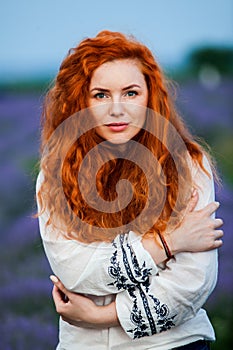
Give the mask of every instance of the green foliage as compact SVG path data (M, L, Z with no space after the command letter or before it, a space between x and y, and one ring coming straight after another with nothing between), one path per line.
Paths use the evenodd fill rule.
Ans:
M233 348L232 332L233 318L233 299L228 296L222 296L220 300L213 305L208 307L208 314L215 330L216 336L216 341L211 346L211 350L224 350Z
M213 47L209 46L211 47L203 47L192 51L189 57L189 61L190 65L195 71L199 71L200 68L207 65L216 68L219 72L220 73L224 75L232 74L233 72L233 48L223 47Z
M216 127L209 127L209 129L204 131L203 134L200 130L198 133L200 135L204 138L206 143L210 146L211 153L213 157L216 161L218 170L220 173L220 177L224 179L232 188L233 184L233 145L232 130L231 128L227 129L224 127L219 126L217 130Z
M188 79L196 77L199 75L201 70L206 68L216 72L221 76L233 76L233 47L215 46L203 46L201 47L197 47L192 49L184 58L181 65L172 67L172 65L165 68L166 75L172 80L186 81Z
M12 93L23 94L31 92L40 93L44 94L43 93L48 90L50 85L51 85L53 80L50 75L51 74L47 74L49 75L41 78L36 78L26 79L24 80L23 78L14 80L9 82L8 81L4 82L0 82L0 93Z

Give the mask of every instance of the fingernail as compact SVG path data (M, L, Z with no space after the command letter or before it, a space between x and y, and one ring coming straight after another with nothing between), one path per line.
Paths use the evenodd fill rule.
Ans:
M219 208L220 204L218 201L215 201L216 204Z
M52 282L55 283L59 282L58 278L56 276L52 275L49 277Z

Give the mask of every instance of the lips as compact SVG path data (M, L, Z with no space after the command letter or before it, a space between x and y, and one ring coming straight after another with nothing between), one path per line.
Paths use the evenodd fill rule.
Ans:
M128 127L129 123L123 122L117 122L119 123L114 123L106 124L106 125L111 131L118 132L123 131Z

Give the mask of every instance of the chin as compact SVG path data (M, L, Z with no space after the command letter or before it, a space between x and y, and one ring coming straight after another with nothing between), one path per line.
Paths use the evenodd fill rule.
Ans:
M115 145L120 145L125 144L127 143L135 137L138 133L136 132L132 133L125 134L127 133L120 135L121 134L117 135L111 136L107 138L107 141Z
M115 145L119 145L127 143L129 140L109 140L109 142Z
M130 141L130 138L111 138L107 140L109 143L116 145L121 145L126 143Z

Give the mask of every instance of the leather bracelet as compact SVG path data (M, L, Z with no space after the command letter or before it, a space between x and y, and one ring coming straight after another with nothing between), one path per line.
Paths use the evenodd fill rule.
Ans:
M160 232L158 232L158 234L160 238L162 244L167 257L169 260L174 257L171 253L170 249L169 248L166 241L163 236L162 236Z

